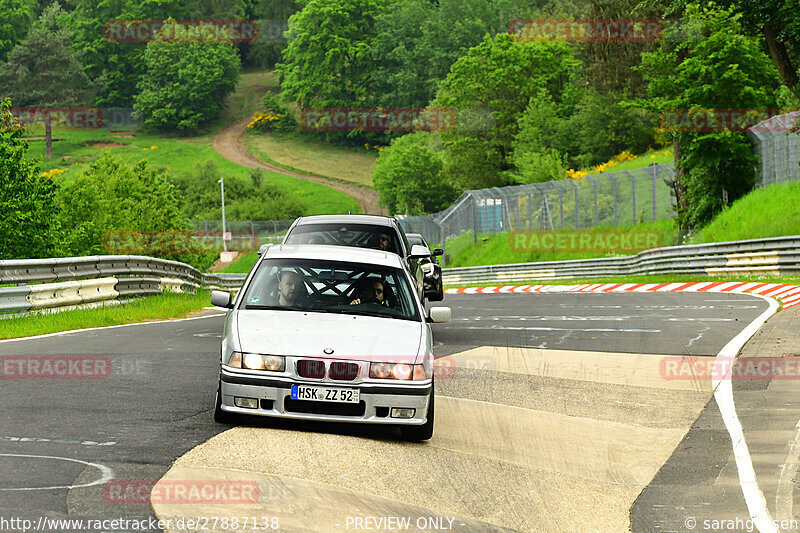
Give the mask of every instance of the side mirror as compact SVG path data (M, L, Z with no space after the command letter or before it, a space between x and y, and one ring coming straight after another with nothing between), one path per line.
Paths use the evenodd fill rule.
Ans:
M232 297L230 293L222 291L212 290L210 298L211 304L218 307L229 308L233 308Z
M431 307L428 314L429 322L438 323L443 323L450 322L451 318L452 312L450 307Z
M410 258L414 259L418 259L427 258L431 256L431 252L427 247L420 245L414 245L411 247Z
M433 251L433 256L441 256L444 254L444 250L441 248L435 248Z

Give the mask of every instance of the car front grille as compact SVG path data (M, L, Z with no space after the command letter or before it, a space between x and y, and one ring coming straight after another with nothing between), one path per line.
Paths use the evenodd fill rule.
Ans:
M358 376L359 368L358 364L354 363L338 362L334 362L330 364L329 374L330 380L353 380Z
M325 361L305 359L297 362L297 372L299 376L312 379L322 379L325 374Z

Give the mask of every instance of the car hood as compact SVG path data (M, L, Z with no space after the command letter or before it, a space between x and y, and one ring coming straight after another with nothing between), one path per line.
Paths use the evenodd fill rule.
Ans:
M379 317L295 311L243 310L237 313L237 327L241 350L245 352L266 353L278 355L301 356L312 356L324 358L393 361L399 358L403 361L417 361L426 324L419 322ZM324 349L332 349L333 353L325 355Z

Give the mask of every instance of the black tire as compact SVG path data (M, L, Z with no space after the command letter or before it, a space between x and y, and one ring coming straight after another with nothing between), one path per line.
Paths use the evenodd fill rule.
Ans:
M434 399L433 388L427 415L427 420L425 424L417 426L407 426L405 425L400 427L401 436L404 440L417 442L431 439L432 438L434 426Z
M235 424L237 416L226 412L221 409L221 383L220 381L216 395L214 414L214 420L219 423L226 424Z

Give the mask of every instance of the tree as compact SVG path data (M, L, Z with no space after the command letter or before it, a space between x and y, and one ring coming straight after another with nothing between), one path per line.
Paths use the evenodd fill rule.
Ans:
M291 16L289 20L289 42L283 53L283 62L275 66L281 77L284 99L295 100L301 109L313 107L347 107L370 106L375 94L376 78L371 49L377 37L376 18L393 6L393 0L309 0L301 11Z
M55 255L57 224L56 185L48 178L40 175L38 162L26 158L28 144L21 138L25 128L20 126L9 111L11 104L8 99L0 103L0 259L40 258Z
M669 32L658 51L643 54L640 69L648 85L649 100L639 103L653 111L677 109L688 114L716 108L755 109L769 108L775 106L775 92L779 82L775 67L761 49L758 38L742 34L741 14L713 5L688 4L682 19L683 30L695 35L696 39L678 39L677 33ZM675 131L666 133L673 141L676 172L672 184L677 200L679 226L683 231L688 231L705 223L724 206L723 196L732 201L752 187L755 171L752 151L744 133L722 129L712 132Z
M455 62L445 80L440 84L438 94L430 106L486 117L478 122L458 120L454 128L440 132L443 154L443 172L449 181L461 188L481 188L507 184L505 173L513 168L509 157L518 128L518 116L525 110L531 97L545 90L557 105L570 105L576 99L577 91L573 83L579 63L569 46L562 42L516 41L509 34L499 34L493 38L486 36L479 45L469 50L468 54Z
M800 11L796 0L717 0L714 5L726 8L732 13L740 14L741 29L762 42L769 51L770 57L783 84L800 99L800 79L798 75L798 66L800 62ZM679 12L692 4L691 0L672 0L665 13ZM649 0L655 4L656 0Z
M224 98L234 90L239 76L239 58L233 46L229 43L185 42L164 42L154 41L148 43L143 59L147 70L139 84L139 93L135 98L135 109L144 119L144 125L152 128L185 132L196 132L200 124L214 118L223 108Z
M35 19L35 14L36 0L0 0L0 12L3 16L0 20L0 61L5 61L9 52L19 43L24 39Z
M182 0L161 0L155 1L125 0L80 0L75 9L67 16L66 22L73 34L73 49L80 54L86 75L93 80L105 75L104 83L97 90L95 105L107 107L132 107L139 83L144 73L144 62L142 58L146 47L145 43L127 42L116 42L106 34L106 25L115 20L163 20L171 16L179 19L188 18L188 14L182 6Z
M247 16L257 19L259 26L258 36L255 42L242 44L244 58L245 56L248 62L262 67L273 67L280 60L282 52L286 45L286 38L282 35L288 28L288 18L300 10L301 4L295 0L259 0Z
M61 24L60 19L64 13L57 2L47 8L32 28L24 42L14 47L7 62L0 67L0 94L11 97L17 105L24 107L33 106L45 108L44 116L45 120L46 158L52 157L52 139L50 107L78 106L89 102L93 89L93 85L84 73L76 54L70 48L70 34Z
M372 49L376 70L378 105L393 107L424 107L433 99L439 82L445 78L454 62L472 47L478 45L485 36L507 31L509 22L513 18L514 0L502 0L491 2L483 0L441 0L434 2L427 0L406 0L397 4L395 8L379 15L376 22L377 38Z
M425 132L417 132L394 139L389 147L382 150L378 158L373 175L373 183L380 196L380 202L387 207L391 214L421 215L441 210L456 198L457 194L453 188L443 180L441 175L442 163L438 154L430 149L430 134Z

